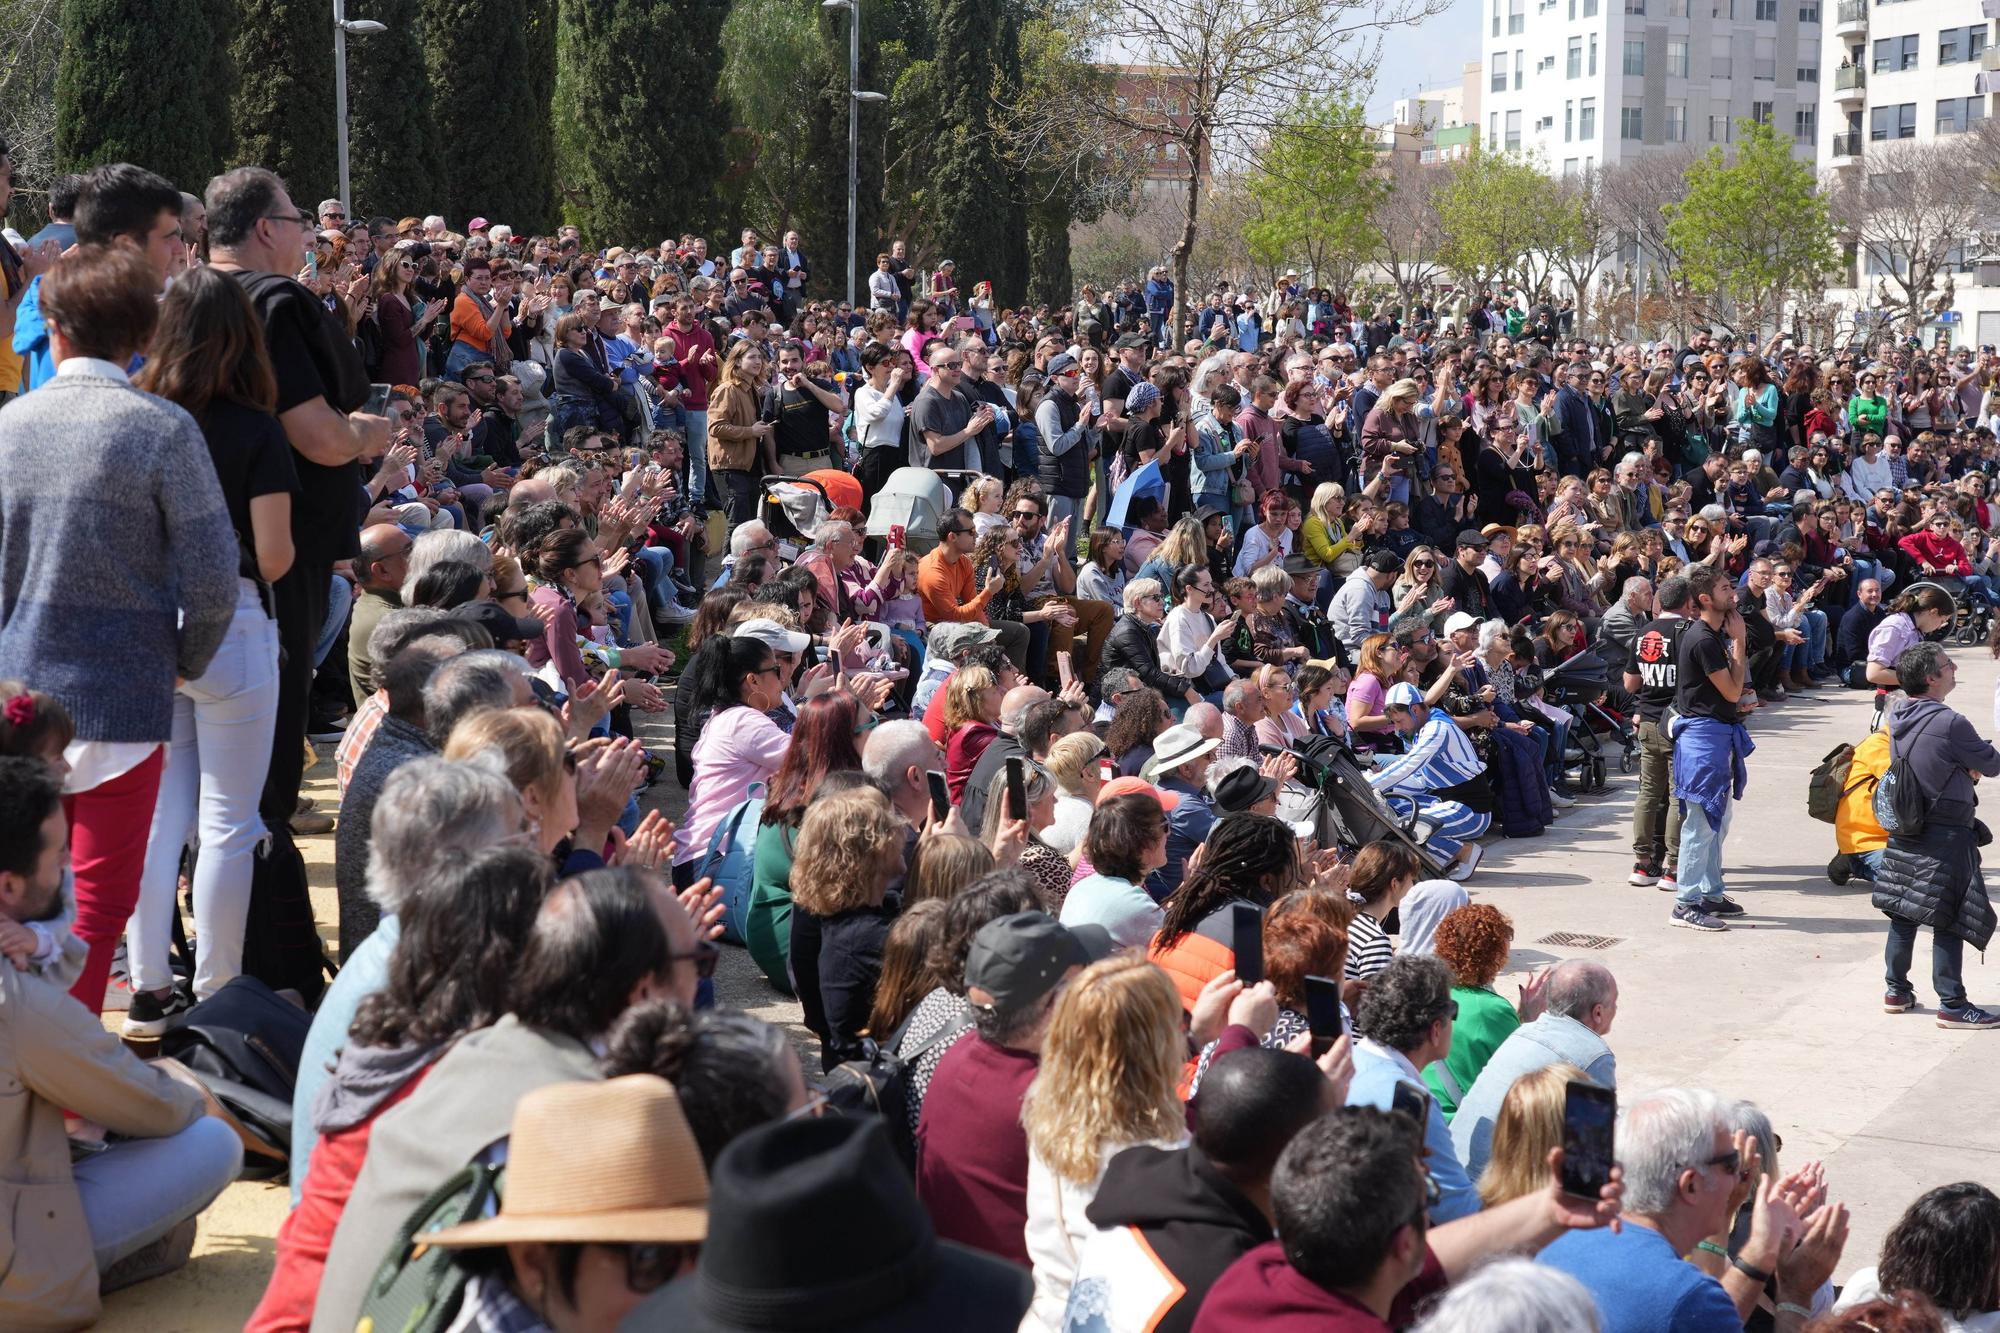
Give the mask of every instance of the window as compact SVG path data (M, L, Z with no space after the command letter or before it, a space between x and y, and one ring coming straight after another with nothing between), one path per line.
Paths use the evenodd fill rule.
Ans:
M1486 140L1488 145L1499 142L1499 115L1497 111L1489 113L1489 130Z
M1719 50L1712 56L1711 69L1711 77L1719 79L1729 79L1732 75L1732 58L1725 50Z
M1776 74L1775 44L1772 38L1756 38L1753 48L1753 58L1752 77L1774 82Z
M1587 74L1592 77L1596 76L1598 69L1598 41L1597 34L1591 33L1589 37L1587 68Z
M1646 0L1624 0L1624 14L1644 16L1646 12Z
M1573 142L1574 136L1574 128L1575 106L1574 101L1566 101L1564 116L1564 142Z
M1752 101L1751 106L1751 119L1756 123L1762 125L1770 125L1773 114L1773 103L1769 101Z
M1795 70L1795 81L1801 83L1817 83L1819 79L1819 71L1817 66L1811 67L1800 67Z
M1754 16L1757 21L1776 22L1778 15L1778 0L1755 0L1755 11Z
M1802 5L1799 10L1799 23L1804 24L1817 24L1821 21L1820 16L1820 5Z
M1537 63L1536 68L1538 75L1552 70L1555 62L1555 57L1551 55L1541 58Z
M1709 139L1711 143L1725 144L1731 142L1732 120L1727 114L1709 116Z
M1535 130L1538 134L1550 130L1553 125L1553 115L1541 117L1535 124Z
M1645 71L1645 53L1646 45L1643 39L1623 41L1623 74L1630 76L1642 76Z
M1490 90L1496 92L1503 92L1507 90L1507 52L1497 51L1492 54Z
M1940 32L1938 62L1940 66L1979 60L1987 44L1987 28L1984 24L1963 28L1946 28Z
M1582 0L1582 17L1587 18L1595 17L1598 13L1599 0Z
M1505 132L1504 147L1510 151L1518 151L1521 147L1522 111L1510 110L1505 113Z
M1578 132L1580 139L1587 141L1595 137L1596 129L1596 98L1583 98L1579 104Z
M1513 88L1517 91L1522 90L1525 67L1524 52L1520 49L1516 49L1514 55Z
M1508 34L1517 35L1524 31L1525 19L1525 0L1508 0Z
M1620 138L1624 140L1641 140L1643 136L1643 107L1620 107Z
M1688 18L1688 0L1667 0L1667 9L1668 17L1679 18Z
M1689 44L1686 38L1668 38L1666 45L1666 67L1669 76L1684 78L1689 77Z
M1178 145L1173 142L1167 142L1164 147L1164 151L1165 159L1170 162L1177 161L1179 156Z
M1810 103L1795 109L1794 140L1800 142L1809 144L1816 141L1816 106Z
M1573 36L1568 39L1566 55L1566 78L1571 79L1580 78L1582 71L1583 39L1579 36Z
M1913 34L1908 36L1876 39L1873 46L1872 72L1879 73L1912 70L1918 66L1918 36Z
M1664 141L1672 143L1684 142L1687 137L1687 107L1683 104L1671 104L1665 107L1665 126Z
M1498 37L1502 31L1502 9L1501 0L1493 0L1492 35Z
M1871 107L1869 136L1872 141L1897 140L1914 138L1916 121L1916 103Z
M1568 180L1574 179L1578 172L1578 158L1566 158L1563 163L1562 174L1563 179Z
M1939 99L1937 103L1935 133L1940 136L1963 133L1985 118L1985 98L1976 96L1965 98L1951 98Z

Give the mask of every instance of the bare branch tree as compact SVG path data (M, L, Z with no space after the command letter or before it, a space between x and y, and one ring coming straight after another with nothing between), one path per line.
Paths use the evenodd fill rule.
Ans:
M1938 284L1979 244L1979 234L1994 199L1992 183L1980 170L1969 138L1953 138L1871 144L1861 173L1843 173L1829 191L1832 218L1840 234L1855 245L1865 274L1870 267L1878 271L1906 335L1914 335L1932 316L1928 305Z
M45 220L42 200L54 176L55 106L55 73L62 45L59 0L0 0L0 137L8 142L17 190L13 211L25 234Z
M1658 289L1667 302L1677 331L1685 333L1696 323L1707 323L1712 315L1678 277L1682 261L1669 236L1666 206L1681 199L1686 191L1686 171L1697 155L1690 149L1646 153L1605 168L1600 176L1599 195L1604 219L1613 236L1613 250L1630 245L1641 264L1653 268ZM1642 290L1628 273L1623 284L1630 293Z
M1616 247L1616 234L1607 212L1603 173L1593 173L1578 177L1560 180L1553 196L1554 214L1549 256L1552 267L1569 282L1575 294L1578 321L1588 317L1590 291L1599 270L1612 257Z
M1088 124L1100 132L1085 151L1144 155L1149 146L1175 164L1179 174L1181 225L1172 253L1180 309L1176 321L1185 321L1190 307L1189 270L1203 228L1202 206L1217 170L1251 166L1288 109L1331 88L1364 89L1372 83L1384 31L1442 12L1448 0L1063 0L1059 29L1087 60L1119 66L1119 92L1108 101L1067 95L1060 88L1006 110L1014 131L1058 143L1065 137L1057 128Z

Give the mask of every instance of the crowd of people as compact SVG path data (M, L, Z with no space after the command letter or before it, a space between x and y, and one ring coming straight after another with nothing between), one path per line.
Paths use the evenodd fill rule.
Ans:
M853 309L816 280L796 237L640 244L303 207L273 172L243 166L188 192L139 166L111 163L56 185L44 234L0 243L0 955L0 1069L14 1086L0 1325L81 1327L110 1292L185 1264L198 1216L254 1155L288 1164L293 1199L251 1329L938 1328L1060 1330L1974 1330L2000 1327L2000 1197L1970 1181L1924 1193L1866 1268L1822 1164L1780 1165L1781 1133L1753 1103L1683 1086L1620 1101L1613 1160L1578 1132L1572 1104L1615 1092L1618 980L1600 961L1565 959L1503 996L1514 922L1466 890L1488 850L1544 834L1631 753L1633 882L1672 891L1671 924L1715 934L1748 911L1727 893L1729 813L1748 782L1757 710L1840 685L1882 693L1881 802L1842 800L1840 877L1866 879L1889 920L1887 1009L1910 1010L1915 935L1930 926L1940 1026L2000 1027L1965 995L1958 959L1991 937L1973 785L2000 757L1945 700L1957 680L1942 633L1973 633L1989 600L1995 357L1910 348L1592 343L1555 303L1506 296L1358 309L1321 287L1178 300L1162 270L1060 310L996 308L990 287L890 246ZM126 1038L158 1039L250 992L309 1010L286 1142L272 1143L183 1064L136 1056L99 1018L121 991ZM338 915L330 985L295 839L332 831ZM806 1039L716 1002L717 964L740 947L747 984L790 997ZM950 491L933 523L882 525L872 502L910 468ZM315 744L336 744L337 812L300 800ZM772 505L771 476L816 477L825 505ZM1338 765L1366 782L1334 809L1314 776Z

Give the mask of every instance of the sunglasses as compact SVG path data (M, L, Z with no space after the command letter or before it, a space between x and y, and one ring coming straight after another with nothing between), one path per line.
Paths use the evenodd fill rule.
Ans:
M691 961L694 965L699 978L708 979L713 977L721 952L720 947L711 941L703 940L697 942L694 950L684 953L670 952L668 956L670 961Z

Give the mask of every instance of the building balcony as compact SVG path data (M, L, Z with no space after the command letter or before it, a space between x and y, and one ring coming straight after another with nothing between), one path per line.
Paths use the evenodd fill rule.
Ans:
M1865 36L1868 30L1868 10L1866 0L1838 0L1835 11L1835 33L1840 36Z
M1858 165L1863 151L1864 137L1862 132L1856 129L1832 135L1830 153L1833 166L1847 166Z
M1836 69L1833 78L1834 97L1836 102L1843 104L1865 102L1865 72L1860 66L1845 66Z
M1989 46L1982 51L1980 69L1987 72L2000 71L2000 46Z

